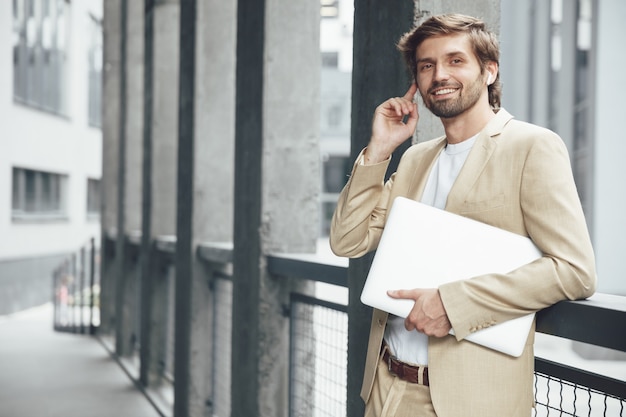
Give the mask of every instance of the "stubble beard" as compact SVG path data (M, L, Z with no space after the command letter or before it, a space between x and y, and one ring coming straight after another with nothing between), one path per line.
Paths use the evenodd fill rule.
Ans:
M431 96L427 93L428 100L424 99L424 95L422 94L422 98L425 105L435 116L442 118L451 118L456 117L475 105L479 100L482 93L482 82L480 77L465 88L461 88L459 97L442 100L432 100ZM449 84L436 83L430 89L437 88L449 85Z

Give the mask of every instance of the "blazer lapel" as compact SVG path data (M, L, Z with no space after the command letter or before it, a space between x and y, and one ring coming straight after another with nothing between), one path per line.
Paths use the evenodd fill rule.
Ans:
M505 109L500 109L496 115L479 134L475 143L470 153L449 193L445 210L458 213L473 186L482 173L487 163L493 154L497 146L497 139L504 127L513 117Z

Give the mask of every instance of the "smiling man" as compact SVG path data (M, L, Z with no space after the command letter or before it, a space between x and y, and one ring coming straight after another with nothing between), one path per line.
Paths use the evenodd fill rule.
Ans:
M355 161L351 177L341 193L331 226L330 244L338 256L359 257L377 248L384 227L387 213L395 197L406 197L531 238L544 256L507 274L487 274L442 285L438 288L422 288L416 275L414 288L390 291L389 296L413 300L415 305L406 320L374 309L361 395L366 403L366 416L427 417L530 417L533 403L534 329L530 333L522 356L512 357L464 340L475 330L535 312L562 300L589 297L595 290L596 280L594 255L564 142L552 131L516 120L500 106L499 51L497 39L480 20L464 15L436 15L403 36L398 45L415 80L404 96L391 98L378 106L374 114L370 142ZM414 134L418 121L417 105L413 100L418 91L426 107L443 123L445 136L410 147L403 155L396 171L386 183L384 177L392 152ZM455 253L448 253L449 262L455 262Z

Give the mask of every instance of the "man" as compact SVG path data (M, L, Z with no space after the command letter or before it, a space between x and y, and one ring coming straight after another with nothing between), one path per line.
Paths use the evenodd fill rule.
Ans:
M389 208L396 196L408 197L531 238L543 253L543 257L508 274L487 274L433 288L421 288L418 276L414 287L390 292L391 297L415 300L414 307L405 320L374 309L362 390L367 416L458 417L529 417L533 406L534 327L521 357L512 357L464 340L473 331L543 309L561 300L589 297L594 291L596 279L594 255L573 178L567 151L561 139L551 131L516 120L500 106L499 53L497 40L479 19L461 15L434 16L402 37L399 46L416 80L403 97L387 99L374 112L371 140L356 161L350 178L340 196L331 227L330 240L333 251L339 256L360 257L377 247ZM392 152L415 132L419 116L413 98L418 90L426 107L441 120L446 136L412 146L404 154L396 171L385 184L384 177ZM455 254L449 252L450 262L454 262Z

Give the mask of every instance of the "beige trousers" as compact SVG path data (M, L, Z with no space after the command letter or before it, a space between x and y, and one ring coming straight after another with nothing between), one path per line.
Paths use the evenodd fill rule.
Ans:
M389 372L387 368L387 364L381 359L379 362L371 394L365 409L365 417L437 417L432 404L431 400L429 387L404 381Z

